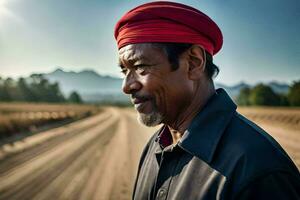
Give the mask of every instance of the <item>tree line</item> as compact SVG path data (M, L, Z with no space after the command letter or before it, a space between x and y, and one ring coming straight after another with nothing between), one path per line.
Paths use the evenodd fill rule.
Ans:
M274 92L274 91L270 86L260 83L251 88L250 87L246 87L242 89L236 99L237 104L244 106L249 106L253 105L262 106L300 106L300 81L295 81L289 88L289 90L287 94L281 94Z
M83 103L82 99L78 93L74 91L67 97L64 96L57 82L53 83L49 82L42 74L33 74L28 78L24 78L22 77L16 80L9 78L3 79L5 78L0 77L0 101L10 102L14 101L27 102L43 102L60 103L64 103L68 102L73 103Z

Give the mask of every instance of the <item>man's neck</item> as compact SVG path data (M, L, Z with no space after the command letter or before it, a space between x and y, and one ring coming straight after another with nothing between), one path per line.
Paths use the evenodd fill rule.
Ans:
M172 141L174 141L171 143L175 144L178 143L178 142L181 138L183 134L183 133L180 132L176 130L169 126L168 127L172 137Z
M172 136L173 142L173 144L175 144L179 141L190 124L194 118L202 109L210 98L212 96L215 94L215 89L213 83L208 85L210 86L204 88L198 88L198 89L195 93L195 95L191 103L183 113L181 113L173 124L168 125L168 127Z

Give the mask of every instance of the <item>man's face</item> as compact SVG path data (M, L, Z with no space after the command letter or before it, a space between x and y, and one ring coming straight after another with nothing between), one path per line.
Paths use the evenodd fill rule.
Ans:
M125 76L123 82L123 92L131 95L131 99L139 115L138 116L139 121L148 126L154 126L163 123L173 123L176 118L189 104L192 97L191 93L192 83L188 78L185 65L188 63L182 58L179 59L179 68L174 71L171 70L171 66L166 55L163 50L150 44L132 44L124 47L119 50L119 56L120 66Z

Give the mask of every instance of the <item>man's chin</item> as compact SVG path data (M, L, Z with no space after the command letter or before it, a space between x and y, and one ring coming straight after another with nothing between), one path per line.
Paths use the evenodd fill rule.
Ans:
M153 112L145 114L146 113L139 113L138 111L138 120L140 123L150 127L156 126L162 123L163 118L161 114L157 112Z

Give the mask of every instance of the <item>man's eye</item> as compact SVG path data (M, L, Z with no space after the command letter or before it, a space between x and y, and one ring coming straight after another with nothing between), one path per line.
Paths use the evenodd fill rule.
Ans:
M142 73L146 72L146 71L149 66L150 65L142 64L138 64L140 65L136 65L134 66L137 73Z
M128 70L126 68L122 68L121 71L122 74L126 75Z

